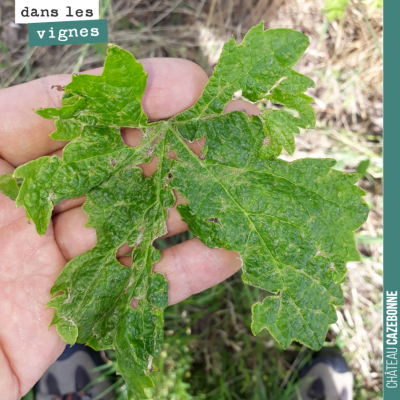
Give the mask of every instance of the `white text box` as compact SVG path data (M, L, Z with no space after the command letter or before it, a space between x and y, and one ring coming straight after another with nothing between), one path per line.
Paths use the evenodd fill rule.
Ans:
M19 0L15 0L15 23L19 24L45 22L66 21L74 21L95 19L99 19L99 0Z

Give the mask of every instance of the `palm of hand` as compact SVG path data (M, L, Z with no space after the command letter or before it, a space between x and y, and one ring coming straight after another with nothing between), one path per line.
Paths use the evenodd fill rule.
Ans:
M58 356L66 345L59 337L55 329L48 329L53 314L52 310L44 308L49 298L49 291L59 273L67 262L56 242L52 223L43 239L36 233L35 226L27 223L24 209L15 209L14 203L4 196L0 197L0 252L1 256L0 267L0 301L2 305L0 313L0 388L6 388L6 399L17 399L28 390L40 377L45 370ZM4 161L0 166L4 173Z

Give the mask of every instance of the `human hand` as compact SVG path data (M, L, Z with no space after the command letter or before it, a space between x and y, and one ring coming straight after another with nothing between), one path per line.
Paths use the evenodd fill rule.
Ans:
M23 207L15 208L15 203L0 192L0 391L4 400L18 399L26 393L63 351L65 343L59 336L55 327L49 328L54 310L44 308L50 299L50 290L59 274L68 261L93 247L97 240L95 229L84 227L88 217L81 208L85 197L64 201L55 207L52 220L46 233L42 238L37 234L34 224L28 224ZM61 106L62 92L50 88L54 85L66 85L72 78L68 75L56 75L0 91L1 124L0 129L0 175L12 172L17 166L42 156L56 154L60 156L67 142L52 140L49 135L54 129L54 122L39 117L32 109ZM154 271L164 273L169 283L169 304L173 304L223 281L242 266L236 252L219 249L209 249L196 238L162 251L163 258L154 265ZM177 59L147 59L141 61L149 74L147 86L142 105L150 120L168 118L192 106L200 95L207 81L207 76L201 68L188 61ZM185 231L187 228L175 206L168 211L167 227L169 236ZM141 133L138 129L121 129L122 137L127 145L136 146L140 144ZM258 110L253 104L238 101L228 104L226 111L243 110L250 114L258 114ZM142 166L144 174L149 176L156 170L157 158ZM129 248L122 246L117 253L122 264L129 265L130 257L120 257L128 252ZM201 152L203 141L191 143L191 149L197 153ZM87 72L100 75L101 69Z

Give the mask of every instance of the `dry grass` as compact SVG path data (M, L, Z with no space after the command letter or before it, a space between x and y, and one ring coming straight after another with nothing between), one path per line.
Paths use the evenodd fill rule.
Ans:
M316 89L309 92L315 99L318 124L315 130L301 133L297 139L297 148L294 158L331 156L337 159L339 168L346 171L354 171L362 159L370 159L366 177L359 182L367 192L367 199L372 209L368 220L357 234L363 262L349 264L348 282L344 286L346 305L338 310L338 322L332 326L327 339L342 347L350 362L360 389L368 392L365 398L375 398L382 387L381 370L382 348L382 214L382 41L383 21L382 8L376 9L363 1L351 0L341 20L328 21L322 12L323 0L192 0L178 1L102 0L104 14L109 20L109 40L133 52L137 58L170 56L190 59L200 64L210 75L218 58L224 42L233 34L239 43L247 31L260 21L265 21L266 28L287 27L302 31L310 37L311 45L297 67L299 72L309 75L316 81ZM14 12L12 1L1 0L0 17L1 25L0 88L18 84L46 75L81 71L101 65L105 54L105 46L91 46L81 45L29 48L27 42L27 28L12 25ZM285 154L285 159L293 159Z

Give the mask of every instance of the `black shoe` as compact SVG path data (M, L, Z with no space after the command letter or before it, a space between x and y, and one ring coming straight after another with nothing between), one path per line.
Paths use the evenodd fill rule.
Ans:
M323 348L322 350L314 354L313 358L299 373L301 381L299 387L300 395L295 396L292 400L302 399L303 400L353 400L353 375L348 366L345 360L342 356L339 349L333 348Z
M88 347L80 344L76 344L71 347L68 344L60 357L50 366L36 385L35 396L35 400L90 400L101 394L110 387L111 383L107 380L103 380L92 385L86 389L85 388L91 381L101 375L101 371L93 372L93 369L105 363L99 353ZM101 398L103 400L112 400L113 393L108 393Z

